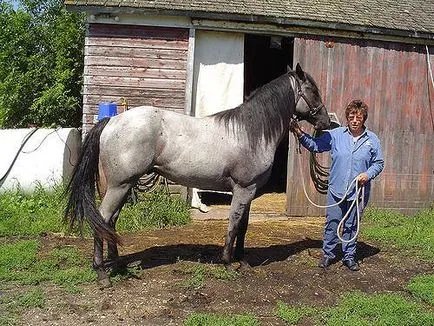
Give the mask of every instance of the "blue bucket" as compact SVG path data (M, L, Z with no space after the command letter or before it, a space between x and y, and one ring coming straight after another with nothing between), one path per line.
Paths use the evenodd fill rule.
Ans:
M98 121L99 121L106 117L111 117L116 115L117 113L117 105L116 103L104 102L100 102L98 106Z

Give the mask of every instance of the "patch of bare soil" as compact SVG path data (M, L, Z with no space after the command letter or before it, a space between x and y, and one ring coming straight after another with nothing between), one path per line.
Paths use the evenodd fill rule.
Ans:
M368 293L387 291L403 291L403 287L413 275L434 269L432 265L419 263L410 257L401 257L395 252L385 250L374 243L361 241L358 250L361 267L360 272L349 272L339 261L324 271L315 266L321 255L321 238L323 219L317 218L296 219L254 218L249 226L246 242L246 256L252 266L251 270L241 275L235 280L223 280L207 277L203 287L197 290L189 290L182 283L192 275L185 274L185 266L193 262L211 263L218 262L227 226L227 220L195 220L191 225L165 230L156 230L124 235L124 244L120 252L124 259L143 268L143 273L138 277L132 277L114 284L112 288L102 290L95 284L82 286L83 292L79 294L70 294L54 286L44 285L47 296L45 309L33 309L25 314L22 325L180 325L191 312L210 312L222 314L238 314L251 313L258 317L262 325L285 325L274 313L278 299L293 305L327 306L336 303L339 295L347 291L358 290ZM77 239L49 236L44 239L44 249L48 251L56 246L69 245L78 247L91 261L92 239Z

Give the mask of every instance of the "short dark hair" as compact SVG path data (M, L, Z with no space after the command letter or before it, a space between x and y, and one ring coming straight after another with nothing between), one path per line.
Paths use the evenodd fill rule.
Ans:
M348 103L346 107L345 112L346 119L348 119L349 115L352 113L362 113L363 117L363 121L364 123L367 119L368 115L368 107L366 103L359 99L355 99Z

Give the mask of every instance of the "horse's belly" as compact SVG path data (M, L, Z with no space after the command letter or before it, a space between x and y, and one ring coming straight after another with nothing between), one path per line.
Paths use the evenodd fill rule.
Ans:
M196 161L184 162L182 163L178 161L176 165L174 162L160 166L157 165L153 168L165 177L174 182L189 187L193 187L203 189L223 191L230 191L231 189L230 177L225 175L225 169L214 164L210 164L209 162L201 164Z

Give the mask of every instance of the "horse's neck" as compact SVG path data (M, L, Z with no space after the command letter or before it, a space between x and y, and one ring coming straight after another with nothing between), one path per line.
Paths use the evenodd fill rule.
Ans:
M253 94L251 98L236 108L218 113L212 117L226 126L226 130L231 130L236 134L239 132L244 132L252 146L255 146L262 142L267 146L274 146L280 142L289 129L289 123L294 111L294 90L296 87L294 77L290 75L286 75L274 81L265 88L259 90Z

